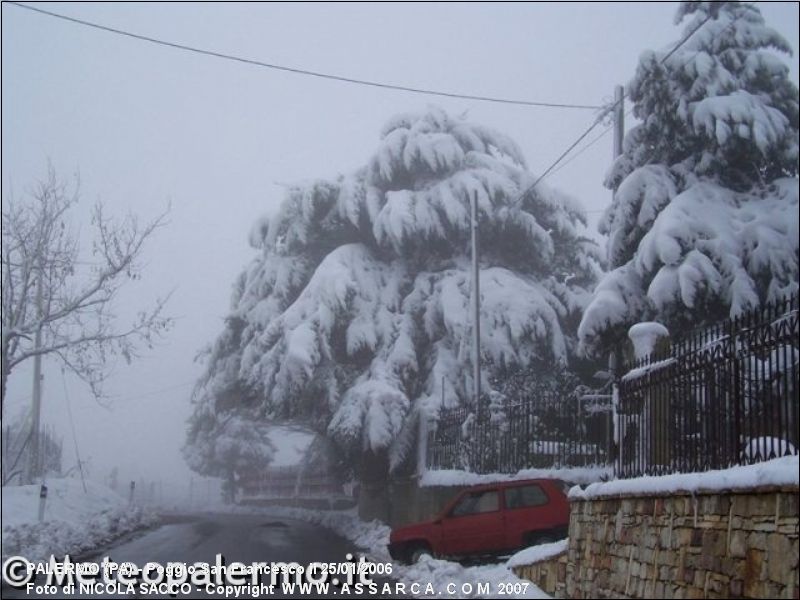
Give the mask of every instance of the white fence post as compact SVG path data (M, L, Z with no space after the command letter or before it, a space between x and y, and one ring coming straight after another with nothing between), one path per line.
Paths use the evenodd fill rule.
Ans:
M48 490L47 486L42 482L40 489L39 503L38 516L38 522L43 522L44 518L45 509Z

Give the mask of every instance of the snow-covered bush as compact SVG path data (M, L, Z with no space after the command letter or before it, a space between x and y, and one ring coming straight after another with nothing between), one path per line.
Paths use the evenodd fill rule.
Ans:
M389 453L394 465L404 458L414 434L414 417L422 406L434 415L443 402L450 407L470 402L470 199L476 197L480 221L482 309L481 318L482 353L488 366L566 365L575 354L577 324L600 269L599 248L582 234L586 217L576 201L543 185L519 201L520 192L534 181L516 144L504 135L431 107L425 112L397 116L384 127L377 150L365 166L334 181L315 181L290 188L276 216L257 220L249 239L260 253L237 279L228 324L211 350L207 373L197 386L186 451L200 460L192 465L200 470L219 423L232 413L249 415L251 424L279 419L300 422L330 436L345 453ZM483 380L488 394L490 371Z
M739 3L685 2L678 11L677 21L688 20L682 38L698 29L677 51L646 52L640 59L636 75L626 88L640 122L626 134L622 155L613 163L605 182L616 194L600 223L600 231L608 235L607 256L611 269L600 282L580 324L580 341L591 354L622 342L627 328L637 321L655 319L667 325L673 333L729 315L733 316L798 290L798 89L788 78L788 68L774 51L792 53L788 43L764 22L757 7Z
M236 475L250 473L255 469L261 468L270 462L274 453L274 446L268 435L268 429L265 425L250 421L236 411L226 412L222 420L213 420L213 427L199 430L197 434L199 443L192 446L192 450L185 453L189 466L197 471L215 475Z

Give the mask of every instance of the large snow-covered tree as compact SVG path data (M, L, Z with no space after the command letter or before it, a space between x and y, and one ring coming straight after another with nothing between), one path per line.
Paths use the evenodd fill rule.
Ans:
M344 454L356 457L365 451L390 457L395 464L405 455L420 406L434 414L440 405L471 404L470 341L470 198L477 197L481 252L481 332L487 394L492 369L516 365L566 366L577 351L577 325L599 271L600 253L596 244L581 234L586 217L572 198L542 185L520 199L521 192L534 181L516 144L506 136L433 107L424 112L397 116L384 127L377 150L365 166L334 181L316 181L290 187L276 216L256 222L250 240L260 253L237 279L226 327L210 351L207 373L197 386L186 451L201 456L197 449L226 414L248 415L252 423L276 420L301 422L330 437Z
M600 231L608 235L607 256L611 269L599 282L578 331L584 348L592 354L620 344L629 325L641 320L659 319L676 332L688 326L699 326L726 315L732 316L798 290L798 91L778 53L792 53L788 43L765 23L757 7L737 2L689 2L681 4L675 22L687 21L682 40L695 31L677 51L644 52L627 92L640 123L625 136L623 152L610 169L605 185L615 191L614 200L601 219Z

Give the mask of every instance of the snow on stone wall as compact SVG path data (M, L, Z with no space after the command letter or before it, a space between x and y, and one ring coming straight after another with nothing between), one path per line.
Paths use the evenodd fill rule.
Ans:
M777 598L798 596L798 457L789 457L755 465L708 473L641 478L588 485L587 490L572 489L569 537L565 554L546 556L532 553L528 561L515 560L514 571L557 598Z

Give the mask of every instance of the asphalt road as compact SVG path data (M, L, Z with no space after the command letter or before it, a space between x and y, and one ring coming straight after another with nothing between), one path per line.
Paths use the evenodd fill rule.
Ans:
M83 561L99 562L106 556L116 563L131 562L141 568L148 562L161 563L178 562L190 565L200 562L214 564L218 553L222 553L228 565L233 562L250 563L296 562L304 566L311 562L345 562L347 552L358 556L363 553L346 540L325 529L301 521L258 515L204 514L176 517L167 517L159 527L112 545L96 555L79 557ZM398 597L393 594L380 596L382 585L392 580L375 575L374 580L379 586L377 596L365 588L360 596L352 586L349 594L337 586L330 586L327 593L316 587L304 594L296 586L293 591L278 584L271 595L263 594L257 597L371 597ZM64 595L59 588L58 595L42 596L33 592L27 596L25 591L3 587L2 598L42 597L47 598L170 598L169 594L141 593L136 584L137 594L107 593L101 595L81 593L77 587L74 594ZM191 597L210 595L202 587L192 591ZM240 598L254 598L253 594L242 588ZM44 575L37 577L37 583L44 581ZM210 597L224 597L213 593ZM270 583L267 575L264 583ZM178 594L179 598L189 596Z

